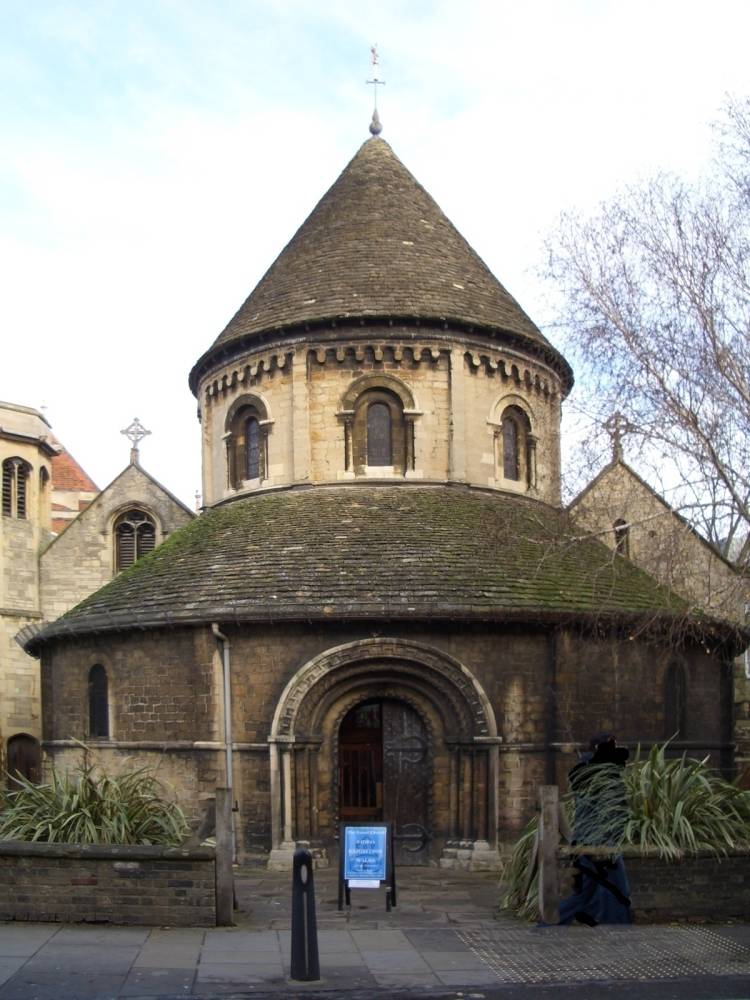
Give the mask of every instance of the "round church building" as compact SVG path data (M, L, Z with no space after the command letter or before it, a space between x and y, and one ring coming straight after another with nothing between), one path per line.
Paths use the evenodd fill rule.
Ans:
M367 140L190 374L202 428L204 513L26 644L41 659L44 750L59 765L78 758L81 739L109 766L154 765L197 826L218 786L233 788L239 856L264 852L273 867L289 866L295 847L308 844L322 862L335 859L342 822L391 821L399 863L492 868L533 812L540 784L560 783L593 731L610 730L629 745L663 740L679 716L678 744L731 768L731 633L719 623L691 615L687 606L600 538L577 529L560 503L560 406L572 386L572 370L380 137Z

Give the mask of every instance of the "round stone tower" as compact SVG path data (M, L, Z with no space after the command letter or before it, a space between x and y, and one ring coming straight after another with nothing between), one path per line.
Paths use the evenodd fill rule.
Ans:
M238 853L264 851L272 867L289 866L297 844L309 844L322 862L337 852L342 822L392 822L398 863L497 867L500 844L513 840L535 807L538 785L560 782L593 731L610 730L635 744L665 736L665 686L677 654L691 677L686 693L695 748L727 746L727 675L722 666L724 632L689 619L684 604L612 549L570 527L560 504L560 406L572 383L572 371L380 137L364 144L190 375L202 420L204 514L66 615L37 632L26 648L42 657L45 748L62 763L79 752L78 738L94 743L100 758L158 765L196 824L217 785L229 785L237 804ZM94 668L108 698L110 729L92 733L89 675Z
M203 427L204 502L210 506L268 488L359 480L397 482L455 482L527 495L555 505L560 501L560 403L572 384L572 371L382 139L373 137L364 144L193 371L189 381L199 400Z

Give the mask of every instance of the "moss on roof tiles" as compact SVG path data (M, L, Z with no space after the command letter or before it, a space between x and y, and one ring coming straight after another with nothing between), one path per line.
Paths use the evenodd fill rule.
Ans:
M554 362L568 382L573 378L569 367L395 154L386 141L376 137L365 142L191 373L191 384L195 392L197 378L215 353L265 332L342 319L390 316L466 324L505 331L542 350Z
M536 501L457 486L417 486L404 484L302 488L259 495L211 510L170 536L160 547L41 632L33 643L68 633L218 620L258 621L384 618L441 619L534 619L554 617L685 615L688 606L635 566L591 537L576 537L563 513Z

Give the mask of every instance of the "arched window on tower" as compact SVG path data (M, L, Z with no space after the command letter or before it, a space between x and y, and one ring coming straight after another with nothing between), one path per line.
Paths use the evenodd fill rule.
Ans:
M156 540L156 528L153 519L144 511L135 508L127 511L120 515L115 522L114 528L115 550L115 570L119 572L131 566L135 561L155 548Z
M25 519L27 515L27 505L28 483L32 467L20 457L12 457L4 460L2 467L2 512L3 516Z
M367 461L367 466L393 466L393 448L392 417L390 407L384 402L375 401L368 404L367 409L366 435Z
M630 527L628 523L622 519L618 519L613 523L613 528L615 543L615 548L618 553L625 557L629 557L630 553L630 539L629 537Z
M245 479L251 480L260 478L260 423L256 416L252 416L245 422Z
M231 408L227 420L225 437L227 452L227 476L228 486L232 489L241 489L245 484L260 485L267 477L268 430L271 422L267 418L266 410L261 401L254 397L244 397Z
M688 687L687 671L684 663L674 659L668 665L665 677L665 738L674 737L678 740L685 740L687 736L687 697Z
M108 739L110 734L109 711L109 687L107 674L105 668L100 664L95 664L90 669L88 679L88 698L89 738Z
M415 470L415 421L422 415L415 407L415 400L409 387L399 379L386 373L369 373L354 380L342 397L337 417L343 426L343 448L344 470L348 475L382 477L403 476Z
M536 486L536 439L533 434L529 417L521 407L516 405L509 405L503 410L499 428L496 427L497 451L497 462L500 478L509 484L514 484L527 489Z

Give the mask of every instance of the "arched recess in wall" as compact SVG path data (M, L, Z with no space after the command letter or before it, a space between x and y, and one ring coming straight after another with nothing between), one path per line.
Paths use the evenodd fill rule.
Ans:
M115 515L112 522L112 534L114 550L113 557L114 572L118 573L132 566L138 559L152 551L161 539L160 525L154 513L141 504L133 504L119 510Z
M496 482L515 490L524 490L534 489L537 484L537 437L535 433L535 418L528 404L519 395L504 396L495 404L489 423L494 439L495 473Z
M388 374L373 373L358 378L351 384L342 398L337 416L344 429L344 469L356 475L404 475L415 468L414 420L421 415L416 408L412 392L401 380Z
M91 666L88 675L88 738L93 739L110 739L110 688L107 670L100 662Z
M19 776L31 782L38 783L41 779L41 751L39 741L27 733L19 733L8 739L6 751L8 786L13 789L15 776Z
M273 422L270 418L267 404L259 395L245 394L234 401L226 414L224 439L226 447L227 481L228 487L236 490L248 486L258 486L268 478L268 438Z
M18 456L13 456L4 460L2 464L2 492L1 507L3 516L26 520L28 516L28 486L32 469L30 464Z
M664 710L665 726L664 737L668 739L674 737L678 742L687 739L688 723L688 676L687 667L684 661L678 658L674 658L668 663L664 677Z
M493 708L479 682L461 662L428 645L401 639L378 638L358 641L329 649L303 666L289 682L278 702L269 739L272 759L272 835L274 849L301 839L329 843L338 828L340 800L338 755L342 725L358 707L396 705L419 722L419 729L427 735L432 770L425 778L428 803L433 840L444 846L459 841L489 844L494 851L497 838L498 734Z

